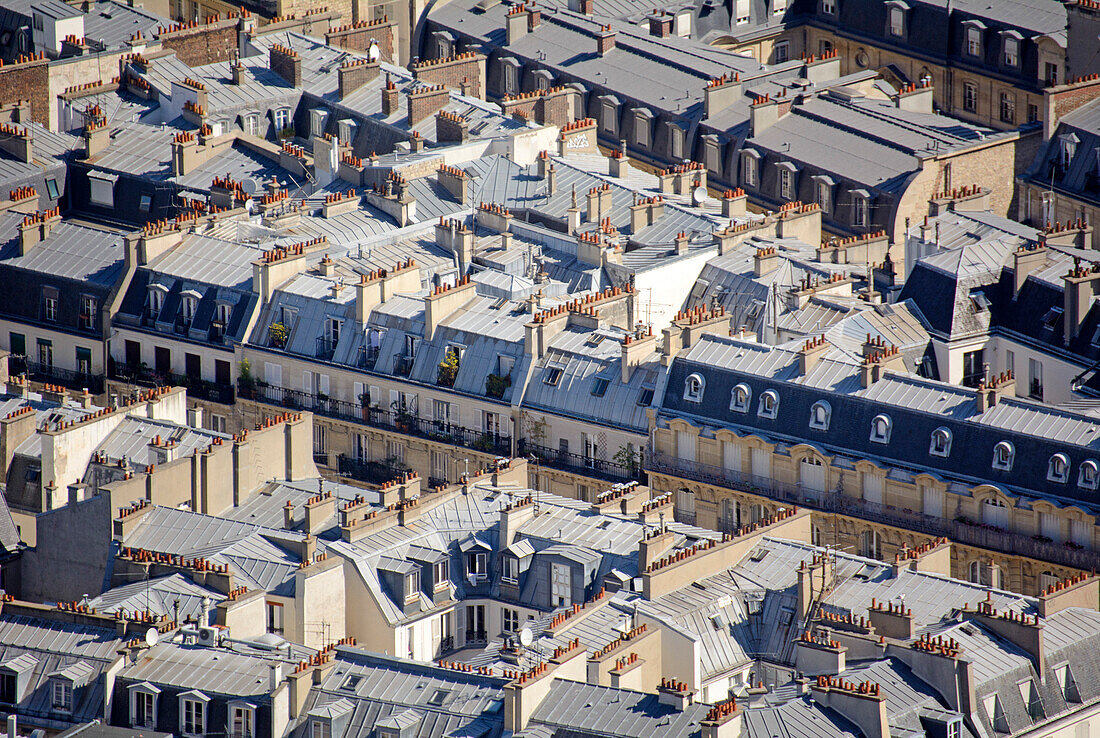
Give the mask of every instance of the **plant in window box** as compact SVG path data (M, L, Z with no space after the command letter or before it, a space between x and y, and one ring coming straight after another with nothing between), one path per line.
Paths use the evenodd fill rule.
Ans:
M484 433L471 444L474 449L488 453L493 451L494 446L492 437L489 433Z
M448 351L438 366L437 381L437 385L450 388L453 387L459 370L460 362L457 353L452 351Z
M363 392L358 395L358 400L362 409L362 417L364 421L369 421L371 408L370 403L370 397L368 392Z
M499 399L502 398L506 390L511 386L512 382L510 375L501 376L491 373L486 378L485 390L488 397Z
M395 427L400 431L406 433L411 432L414 422L414 416L410 413L405 405L398 401L394 401L391 405L391 409L393 413Z
M630 476L636 476L639 472L642 461L642 453L641 449L636 449L633 444L628 443L624 446L620 446L618 450L613 456L613 460L621 466L627 469Z
M289 330L282 322L274 322L269 328L269 340L272 347L283 349L287 344L289 337Z
M295 128L293 123L278 131L278 137L281 139L287 139L295 137Z

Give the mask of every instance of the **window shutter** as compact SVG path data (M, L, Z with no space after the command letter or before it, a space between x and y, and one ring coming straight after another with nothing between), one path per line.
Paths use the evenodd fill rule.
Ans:
M330 387L329 384L329 375L325 374L319 374L319 388L318 390L320 394L328 395Z
M269 385L280 386L282 385L282 368L281 364L266 362L264 364L264 379Z
M308 393L312 393L313 389L312 372L307 370L303 372L302 388L304 392Z

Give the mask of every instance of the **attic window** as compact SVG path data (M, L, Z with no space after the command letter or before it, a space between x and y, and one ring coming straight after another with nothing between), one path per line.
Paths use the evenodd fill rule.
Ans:
M361 681L362 677L359 675L352 674L347 677L339 689L345 690L354 691Z
M950 430L944 427L940 427L933 431L929 453L934 456L945 457L949 456L951 448L952 436Z
M548 385L555 387L558 386L564 370L560 367L548 367L543 377L543 382Z
M602 398L605 394L609 384L609 379L605 377L597 377L594 382L591 392L593 396Z
M775 391L769 389L762 393L759 403L758 412L758 416L766 418L776 418L779 402L779 396Z
M443 705L450 693L448 690L436 689L427 702L428 705L439 706Z
M970 295L971 301L975 310L979 312L985 312L989 310L991 305L990 302L983 292L975 292Z
M1057 307L1052 307L1042 316L1042 322L1045 329L1053 329L1063 313L1063 308Z
M1003 441L996 444L994 448L994 452L992 465L994 469L1011 472L1014 460L1014 448L1012 444L1006 441Z
M872 421L870 440L877 443L889 444L892 428L892 422L889 416L881 414L875 417Z
M654 388L643 388L639 394L636 405L644 407L648 406L652 403L654 392Z
M731 398L730 409L734 411L744 413L748 412L752 394L751 388L742 383L735 386L731 394Z
M698 403L702 401L705 385L705 381L701 375L694 373L689 375L685 383L684 395L684 399L691 402Z
M1088 489L1093 490L1097 489L1098 473L1098 469L1097 462L1093 460L1087 460L1081 463L1079 470L1078 486L1084 489Z
M1047 480L1058 483L1064 483L1068 480L1069 462L1068 458L1065 454L1057 453L1052 456L1048 463L1048 467Z

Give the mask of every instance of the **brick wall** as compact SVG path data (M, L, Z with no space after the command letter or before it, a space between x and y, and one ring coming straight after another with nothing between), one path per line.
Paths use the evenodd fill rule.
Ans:
M269 48L269 69L278 75L289 84L294 87L300 87L302 76L300 56L294 50L276 44Z
M380 68L378 62L370 63L364 60L345 63L338 69L338 84L339 96L341 100L364 85L378 77Z
M415 79L434 85L440 85L462 91L464 84L469 86L469 94L479 98L484 98L485 90L485 56L474 52L465 52L452 57L425 60L409 66Z
M415 125L439 111L450 101L450 95L448 90L445 86L439 85L438 86L423 88L409 93L408 100L408 115L410 125Z
M578 93L573 88L557 87L548 90L533 91L503 98L500 104L505 115L512 115L518 113L524 117L544 125L552 125L560 127L574 120L575 103L574 98Z
M395 23L384 17L374 21L362 21L354 24L337 27L325 34L326 43L352 51L366 53L372 40L378 44L381 60L391 63L395 63Z
M1094 99L1100 95L1100 75L1093 74L1086 78L1073 80L1064 85L1048 88L1044 93L1046 112L1044 123L1045 138L1049 138L1057 127L1057 123L1060 118Z
M237 23L235 19L227 19L188 28L182 28L164 33L158 36L165 49L174 51L180 60L190 66L199 66L228 60L238 46L237 31Z
M468 132L469 124L467 118L445 111L440 111L436 116L436 142L447 142L458 143L465 142L468 138Z
M29 100L31 107L31 120L44 125L49 125L48 65L44 57L31 61L4 65L0 70L0 105L4 105L22 100Z

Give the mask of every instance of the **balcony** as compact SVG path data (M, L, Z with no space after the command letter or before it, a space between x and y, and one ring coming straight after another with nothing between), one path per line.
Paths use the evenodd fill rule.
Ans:
M144 387L179 386L186 388L189 398L228 405L232 405L236 398L234 385L223 385L196 377L174 374L159 374L140 367L135 367L122 363L110 361L108 376L111 380Z
M209 330L208 340L216 342L222 341L225 335L227 327L225 321L217 320L213 320Z
M455 650L454 636L446 636L441 639L438 652L438 657L441 657Z
M1059 544L963 519L952 520L926 516L917 511L866 501L835 491L823 492L777 482L769 478L755 477L715 466L680 459L661 454L654 454L646 465L648 471L679 477L758 495L819 511L837 514L921 533L930 537L945 537L958 543L1087 570L1096 570L1100 564L1100 552L1077 547L1072 544ZM683 522L677 510L676 519Z
M399 464L388 464L383 461L370 461L351 457L341 454L338 458L337 468L340 476L374 484L381 484L392 481L410 470L407 466Z
M413 367L415 356L396 356L394 359L394 366L393 373L397 376L408 377L411 373Z
M52 365L32 361L19 357L12 357L9 370L12 375L25 373L34 382L57 384L73 390L82 390L86 388L94 395L101 394L104 390L104 377L100 375L70 370L62 369Z
M360 346L359 349L356 363L356 367L362 369L370 371L374 369L376 363L379 355L379 347Z
M422 418L403 412L396 412L367 407L358 402L353 403L295 390L269 385L258 385L250 387L240 386L241 397L287 409L308 409L319 415L437 441L499 456L511 455L511 436L484 432L455 425L441 425L430 419Z
M638 481L645 484L646 477L640 453L636 464L632 466L623 465L615 461L600 459L533 444L521 439L518 443L517 454L527 457L534 455L540 465L584 476L602 479L613 482Z
M192 319L181 314L177 316L174 322L173 327L174 332L178 334L185 335L189 332L192 323Z
M316 344L315 357L320 360L325 361L331 361L339 341L338 337L326 336L321 336L316 339Z

